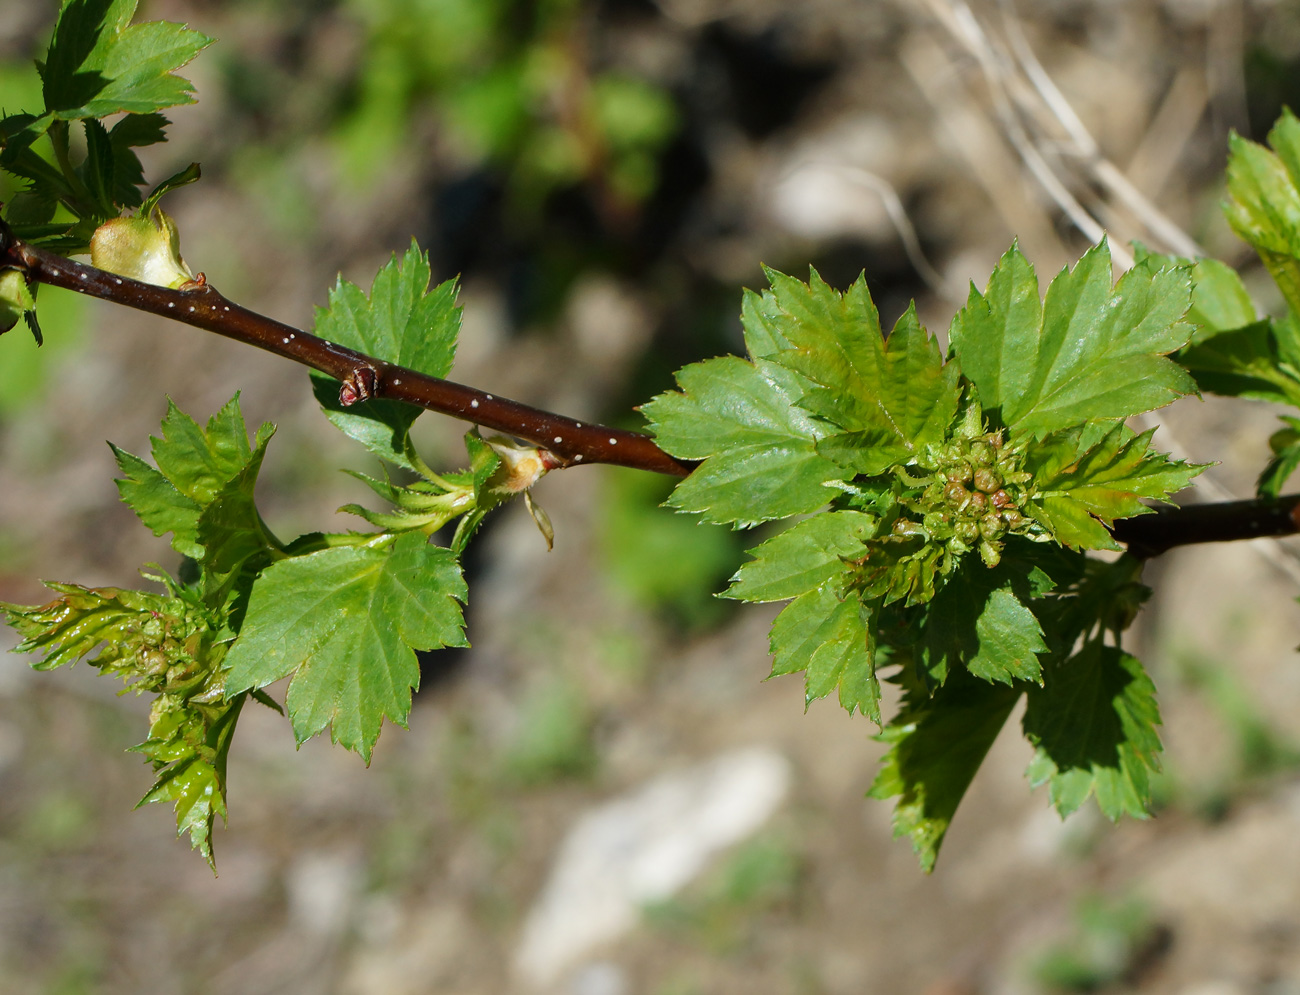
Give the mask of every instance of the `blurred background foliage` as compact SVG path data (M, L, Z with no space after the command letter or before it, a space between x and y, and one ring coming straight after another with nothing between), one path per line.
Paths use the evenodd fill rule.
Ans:
M591 806L737 745L765 743L790 758L796 777L774 819L563 982L574 994L1133 991L1300 992L1300 863L1296 863L1295 608L1291 583L1249 549L1187 551L1150 568L1159 595L1137 636L1160 684L1170 758L1159 819L1110 829L1085 812L1062 827L1023 783L1024 744L1005 736L963 807L935 876L921 880L906 846L891 843L888 808L863 799L879 752L867 723L821 707L804 716L799 682L767 681L766 616L712 597L739 563L742 538L661 509L670 482L627 471L586 468L549 477L536 492L557 526L553 554L518 508L491 518L469 555L471 649L429 655L410 731L385 730L370 770L318 741L296 751L281 719L250 710L231 761L232 828L217 835L218 880L174 838L166 812L130 811L149 775L125 748L140 738L142 708L79 670L34 676L17 656L0 661L0 992L29 993L507 992L520 931L570 825ZM1014 235L1044 275L1073 259L1086 244L1022 166L976 62L943 25L953 0L293 0L144 0L142 16L187 21L219 40L189 68L201 102L172 113L171 143L141 150L151 181L200 160L205 179L168 197L188 261L231 298L305 327L338 272L362 284L413 236L432 253L436 280L460 274L466 318L454 378L579 418L639 427L635 410L688 361L740 348L739 290L762 285L760 263L846 285L863 269L888 327L915 296L925 322L942 330L970 280L981 284ZM206 335L45 288L40 298L45 347L18 333L0 340L0 600L37 602L40 577L134 586L138 565L171 556L117 503L107 439L141 452L168 395L202 417L240 388L249 420L279 422L258 495L270 523L287 533L336 523L334 508L365 496L335 467L376 470L317 415L303 370ZM1300 104L1300 18L1293 4L1238 0L1052 0L1016 8L1026 37L1111 161L1211 254L1256 271L1217 213L1228 127L1260 138L1283 103ZM1196 460L1220 459L1220 483L1243 497L1267 455L1271 410L1193 402L1171 416L1172 432ZM33 105L53 2L0 3L0 107ZM1146 233L1046 130L1043 150L1121 243ZM417 432L430 463L458 462L463 424L423 417ZM896 195L935 274L912 259L880 190ZM973 13L992 32L1011 8L990 0Z

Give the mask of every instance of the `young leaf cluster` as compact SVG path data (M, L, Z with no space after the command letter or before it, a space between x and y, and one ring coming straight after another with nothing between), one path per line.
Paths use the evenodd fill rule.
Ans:
M439 476L420 458L408 434L419 409L377 399L343 407L337 383L314 376L313 384L329 420L407 478L404 483L354 473L392 506L387 512L350 504L343 508L378 528L373 532L311 533L283 543L266 527L253 500L257 476L274 428L263 424L250 443L236 396L203 427L171 404L152 446L152 463L115 447L121 497L156 536L167 536L183 560L180 579L149 574L166 588L166 595L52 584L59 597L44 606L0 605L24 639L18 650L43 654L39 667L56 667L93 654L91 665L120 677L134 692L155 694L149 739L138 748L153 764L158 778L143 801L174 801L179 827L211 863L211 831L216 817L226 815L226 760L239 711L250 696L279 709L263 689L288 678L283 708L299 742L324 732L368 761L385 719L404 726L420 676L415 652L467 645L461 608L467 596L458 556L487 511L522 493L549 539L549 524L527 490L548 469L537 449L468 434L469 468ZM341 281L317 316L317 331L386 359L442 376L451 365L460 320L452 282L430 289L428 257L415 246L381 268L369 293ZM449 547L431 544L432 534L459 518Z
M1024 732L1038 750L1030 780L1049 783L1053 803L1065 815L1092 793L1110 817L1146 812L1149 774L1157 765L1159 717L1140 665L1111 644L1132 618L1115 607L1141 598L1133 560L1094 564L1085 551L1119 548L1106 528L1117 519L1146 513L1144 500L1167 500L1200 470L1151 449L1151 434L1130 431L1123 420L1195 391L1194 379L1167 356L1190 342L1191 266L1149 257L1112 286L1110 254L1102 243L1040 293L1034 269L1015 247L1004 255L983 293L975 290L952 324L946 357L910 308L885 336L864 279L839 294L812 272L809 283L769 270L770 290L745 295L742 314L748 358L722 357L688 367L679 374L680 391L661 395L643 408L660 444L675 456L703 461L669 499L676 508L740 527L781 520L786 528L755 547L726 594L745 601L789 601L771 626L772 675L804 672L806 702L835 693L845 709L881 721L878 667L905 688L903 707L881 735L892 747L873 794L899 798L895 822L929 869L965 787L1018 698L1029 695Z

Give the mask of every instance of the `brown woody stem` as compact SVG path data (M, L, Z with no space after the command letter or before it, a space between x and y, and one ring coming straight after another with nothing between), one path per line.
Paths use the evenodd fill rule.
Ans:
M189 324L275 353L330 375L342 382L344 395L356 400L382 398L406 402L523 439L551 453L557 468L586 463L604 463L685 477L693 467L665 453L645 434L581 422L377 359L248 310L233 302L201 279L177 291L116 275L25 244L0 227L0 266L24 269L30 281L57 286Z
M681 477L689 475L694 465L665 453L645 434L585 423L383 361L332 343L233 303L201 279L177 291L116 275L22 243L0 220L0 266L24 269L30 281L58 286L192 325L281 355L339 379L345 399L385 398L406 402L523 439L551 453L554 467L605 463ZM1167 509L1114 523L1112 535L1138 557L1149 558L1180 545L1288 535L1300 532L1300 494L1272 500L1250 500Z
M1300 495L1288 495L1273 499L1255 499L1161 509L1152 514L1116 521L1111 531L1116 540L1127 545L1129 553L1144 559L1150 558L1182 545L1293 535L1300 531Z

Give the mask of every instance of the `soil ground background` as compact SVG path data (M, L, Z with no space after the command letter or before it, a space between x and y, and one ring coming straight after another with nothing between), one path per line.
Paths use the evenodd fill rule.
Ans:
M575 959L552 989L576 995L1124 992L1230 995L1300 994L1300 610L1289 560L1255 544L1178 551L1148 567L1156 595L1132 638L1160 687L1166 757L1157 818L1110 826L1091 807L1063 824L1023 779L1030 752L1012 720L975 781L930 877L891 835L889 805L864 798L882 750L870 724L821 701L804 713L798 679L766 681L769 613L711 599L741 559L739 539L658 509L666 484L598 466L551 475L535 491L557 532L550 554L521 507L491 519L470 555L469 649L429 657L408 730L385 729L370 766L318 739L296 750L287 724L267 710L246 710L231 758L231 825L217 833L218 878L175 835L169 810L131 807L151 781L131 746L144 735L146 705L83 668L35 674L19 656L0 658L0 994L102 993L491 993L532 990L512 969L522 930L569 827L590 807L737 747L767 746L788 759L793 776L786 800L755 835L720 854L686 890L644 912L634 930ZM475 4L160 0L142 4L144 16L188 22L219 40L188 69L201 101L173 112L172 142L145 152L152 179L201 160L205 179L169 197L187 260L233 300L307 328L338 272L362 284L413 236L432 251L436 279L461 274L465 322L454 378L545 408L636 427L632 406L669 387L674 368L738 346L740 287L762 285L760 262L844 286L863 270L888 323L915 297L925 323L938 330L1016 236L1044 281L1088 245L1022 164L974 57L953 34L955 4L914 0L627 0L565 5L497 4L561 82L522 104L542 124L494 157L473 142L475 118L446 95L459 37L421 37L418 27ZM368 494L336 467L376 468L320 416L301 368L189 328L50 293L43 351L17 332L0 341L0 601L39 602L42 578L131 586L141 563L177 564L118 501L108 440L143 454L169 397L204 418L239 390L248 423L277 422L258 497L278 534L339 526L334 509ZM1292 4L1232 0L1055 0L973 6L977 24L1005 39L1007 11L1109 161L1209 254L1243 266L1263 309L1279 301L1219 215L1228 128L1261 140L1284 101L1300 101L1300 14ZM1276 413L1252 402L1185 399L1168 412L1162 437L1213 468L1215 487L1246 497L1266 459ZM9 0L0 9L0 104L23 103L53 15L49 2ZM634 77L646 89L624 114L669 112L620 146L615 128L593 135L565 104L604 71ZM1053 164L1120 245L1151 233L1040 120ZM430 464L455 466L464 425L425 416L419 438ZM880 180L896 193L936 274L923 278L883 204ZM571 159L546 159L559 134Z

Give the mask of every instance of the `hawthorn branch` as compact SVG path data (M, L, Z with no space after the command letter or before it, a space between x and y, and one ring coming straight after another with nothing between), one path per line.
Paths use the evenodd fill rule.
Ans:
M523 439L552 454L554 468L590 463L604 463L684 477L693 466L666 453L646 434L586 423L371 357L252 311L230 301L202 278L175 290L116 275L23 243L0 221L0 268L13 267L26 271L29 281L57 286L185 323L286 357L342 381L340 398L345 405L378 397L402 401Z
M229 300L201 278L177 291L119 276L28 245L15 237L4 221L0 221L0 267L24 270L30 282L49 284L182 322L271 352L325 373L341 382L340 398L345 404L376 398L398 400L526 440L552 455L552 469L601 462L685 478L696 465L670 456L645 434L582 422L371 357L254 312ZM1300 494L1272 500L1258 499L1173 508L1115 522L1111 533L1135 555L1147 559L1181 545L1292 535L1300 531Z

